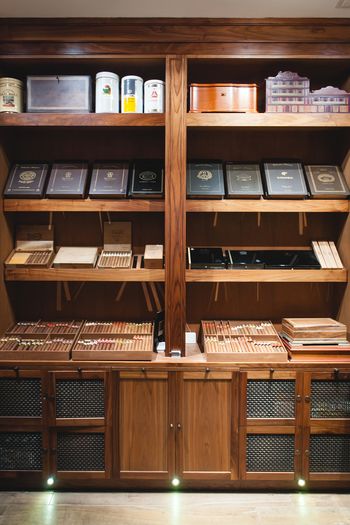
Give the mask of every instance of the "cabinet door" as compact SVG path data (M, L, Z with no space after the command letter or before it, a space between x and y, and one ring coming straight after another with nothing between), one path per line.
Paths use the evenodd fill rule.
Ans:
M230 372L189 372L179 373L178 380L179 388L176 427L178 474L182 479L217 479L228 480L237 478L238 439L238 417L237 413L238 399L236 373Z
M316 480L331 480L350 481L350 370L336 370L331 372L307 373L305 379L305 396L304 400L305 420L306 424L304 442L304 476L311 481Z
M46 407L44 403L46 386L46 378L45 373L38 371L21 370L16 367L12 370L0 370L0 478L13 477L15 472L20 472L23 480L26 476L32 479L37 475L39 479L48 472L48 437L47 428L45 424L46 418Z
M168 479L173 475L174 465L174 431L173 404L175 398L173 393L174 375L167 372L134 372L122 371L119 375L119 422L118 426L119 444L119 469L121 478L158 479Z
M302 419L302 375L291 371L276 371L272 370L246 372L241 374L240 445L240 475L241 479L292 480L301 474Z
M111 446L112 424L112 397L110 375L103 371L80 371L52 372L50 376L50 386L48 399L50 430L50 465L51 473L58 479L102 479L110 477L112 468Z

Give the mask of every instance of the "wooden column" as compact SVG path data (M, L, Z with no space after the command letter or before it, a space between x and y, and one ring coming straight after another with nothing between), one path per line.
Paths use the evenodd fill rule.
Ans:
M168 355L172 349L180 350L184 356L185 350L186 296L185 269L186 261L186 213L185 209L186 197L186 127L185 123L186 103L186 58L179 56L168 56L166 63L166 140L165 163L165 271L166 351Z

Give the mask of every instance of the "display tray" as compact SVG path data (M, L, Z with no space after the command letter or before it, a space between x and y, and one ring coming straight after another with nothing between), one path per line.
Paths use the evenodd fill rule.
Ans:
M35 337L28 337L28 333L24 336L18 334L14 335L6 335L0 339L0 360L14 360L19 361L26 360L44 360L66 361L70 360L70 354L76 335L66 334L62 334L56 335L52 334L46 335L35 334Z
M49 268L51 265L55 256L55 252L52 250L28 250L24 251L20 250L13 250L8 257L5 262L5 266L9 268L36 268L40 267L45 268Z
M207 361L213 362L288 362L288 356L287 352L271 321L202 321L201 326L201 330L202 344Z
M6 331L6 335L19 335L27 337L30 335L41 335L54 334L55 336L66 335L77 335L83 325L83 321L48 321L40 320L35 322L29 321L16 322Z

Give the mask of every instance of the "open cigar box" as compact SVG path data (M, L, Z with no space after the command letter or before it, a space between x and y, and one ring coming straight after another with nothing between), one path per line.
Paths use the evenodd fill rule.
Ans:
M121 222L104 222L104 246L97 263L97 268L130 268L132 261L132 222Z
M85 322L72 351L72 360L86 360L125 361L150 361L155 359L156 355L154 351L154 324L150 322L140 323L118 322Z
M278 362L288 362L288 356L287 352L271 321L202 321L201 326L201 336L202 344L207 361L212 362L267 362L271 363Z
M9 255L5 262L5 266L11 268L22 268L37 267L46 268L50 267L54 257L54 228L49 229L48 225L18 225L16 232L15 248Z
M11 326L0 340L0 360L50 360L69 361L72 347L82 325L82 321L38 321L30 322L18 322Z

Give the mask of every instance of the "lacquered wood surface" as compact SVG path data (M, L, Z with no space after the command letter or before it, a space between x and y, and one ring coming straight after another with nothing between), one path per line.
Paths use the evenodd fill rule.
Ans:
M98 114L94 113L84 114L77 114L23 113L2 113L0 116L0 127L33 127L31 126L56 127L136 127L165 126L165 118L164 114Z
M4 211L7 212L95 212L163 212L165 207L163 200L131 199L63 199L4 199L3 202Z
M258 213L262 212L273 213L334 213L338 212L343 213L348 213L349 209L349 200L343 200L311 199L303 200L247 199L200 200L192 199L194 200L187 199L186 204L186 211L191 212L232 213L236 212L251 213ZM6 209L9 205L7 200L4 205Z
M164 270L144 269L112 269L84 268L77 269L63 268L52 268L46 269L28 268L23 268L11 269L9 268L5 270L5 280L10 281L61 281L72 282L77 281L84 282L88 281L121 282L147 282L163 282L165 277Z
M350 127L350 114L324 114L320 113L316 114L309 113L303 114L302 113L296 114L286 113L282 114L264 113L220 113L210 114L204 113L200 114L194 113L188 113L186 116L186 122L188 127L253 127L263 128L290 127L296 128L303 127L309 128Z
M186 282L287 282L347 282L347 270L326 270L322 269L318 270L255 270L186 270Z

